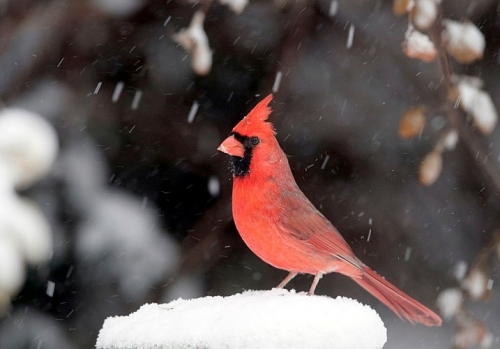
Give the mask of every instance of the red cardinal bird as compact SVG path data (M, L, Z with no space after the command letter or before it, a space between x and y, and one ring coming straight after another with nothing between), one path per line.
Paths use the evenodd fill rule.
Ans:
M287 158L277 142L273 125L266 121L271 112L269 104L272 99L272 94L265 98L242 120L236 125L229 136L219 145L218 150L231 156L233 161L233 186L232 209L234 221L243 240L256 255L269 264L277 268L289 271L289 275L277 286L282 288L299 273L306 273L315 275L309 291L310 295L314 294L315 289L323 274L337 272L349 277L391 309L396 315L413 323L419 323L429 326L439 326L442 322L441 318L432 311L397 288L360 261L338 231L313 205L298 187L291 172Z

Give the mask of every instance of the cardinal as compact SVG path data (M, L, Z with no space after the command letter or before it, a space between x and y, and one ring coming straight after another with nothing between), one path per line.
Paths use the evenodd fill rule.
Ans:
M233 176L232 212L236 227L247 246L261 259L274 267L288 271L288 276L277 286L282 289L299 273L313 274L314 279L308 293L312 296L318 283L324 274L336 272L349 277L391 309L397 316L412 323L420 323L427 326L439 326L443 322L438 315L396 287L360 261L338 231L322 213L318 211L298 187L291 172L287 157L278 144L273 125L267 120L271 112L269 105L273 97L269 94L246 116L235 126L230 134L219 146L218 150L231 156Z

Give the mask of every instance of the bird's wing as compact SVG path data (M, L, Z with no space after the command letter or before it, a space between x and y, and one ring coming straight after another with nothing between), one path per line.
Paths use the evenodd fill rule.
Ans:
M319 251L333 255L342 259L346 259L353 263L358 261L350 247L338 231L310 202L301 191L288 192L286 199L287 205L290 209L285 216L283 221L284 227L288 232L296 238L307 242Z

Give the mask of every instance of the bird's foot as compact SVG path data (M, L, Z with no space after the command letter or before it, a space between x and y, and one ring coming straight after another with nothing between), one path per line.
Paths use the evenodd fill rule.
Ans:
M315 276L308 293L309 296L314 295L315 289L320 279L322 278L323 274L318 272Z
M290 272L288 275L276 288L283 288L299 273L294 272Z

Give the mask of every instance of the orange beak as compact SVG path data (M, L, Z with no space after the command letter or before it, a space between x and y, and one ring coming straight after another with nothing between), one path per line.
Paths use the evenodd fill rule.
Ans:
M244 156L244 152L245 150L243 145L237 140L235 138L232 134L224 140L217 149L218 150L229 155L234 156L242 157Z

